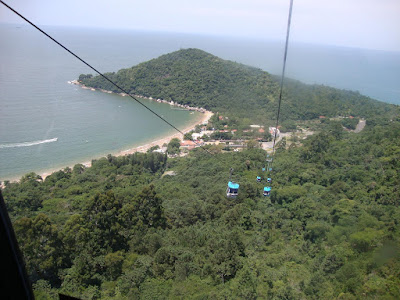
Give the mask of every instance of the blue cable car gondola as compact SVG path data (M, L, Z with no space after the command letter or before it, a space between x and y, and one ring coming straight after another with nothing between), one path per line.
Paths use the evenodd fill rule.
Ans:
M229 181L228 184L227 193L227 197L234 197L238 196L239 186L239 184L237 183L235 183L231 181Z
M261 182L261 177L259 176L257 176L257 182Z
M263 195L266 196L270 196L271 188L272 187L264 187Z
M271 178L267 178L267 182L270 183L272 182L272 179Z

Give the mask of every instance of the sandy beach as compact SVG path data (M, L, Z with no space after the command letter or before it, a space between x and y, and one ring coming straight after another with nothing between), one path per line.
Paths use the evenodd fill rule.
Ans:
M200 114L199 118L193 121L194 122L181 131L184 133L186 133L194 129L196 125L206 124L213 114L211 111L208 111L203 108L194 107L190 107L186 105L179 104L175 102L158 99L149 98L138 95L134 95L135 97L144 99L168 104L172 106L176 106L178 109L182 109L192 111L198 111ZM176 138L183 139L183 134L176 132L178 133L168 135L157 140L149 142L149 143L135 147L114 152L110 153L114 156L120 156L132 154L136 152L145 152L152 147L158 145L160 148L164 144L169 142L171 139ZM80 162L78 161L72 165L68 165L64 167L53 168L49 170L41 171L37 171L36 173L41 176L43 180L48 176L55 172L63 169L67 167L73 168L74 165L80 163L87 167L91 167L91 161ZM110 91L99 89L93 89L85 86L80 83L76 80L72 81L68 81L69 84L77 85L84 89L90 89L94 91L98 90L105 93L113 93ZM9 182L18 182L23 175L19 176L21 177L16 177L8 179ZM93 159L97 159L101 157L94 155ZM4 188L3 182L1 182L0 188ZM127 96L126 94L120 93L119 96Z
M176 134L171 134L162 138L140 146L131 148L124 150L118 151L110 154L116 156L120 156L132 154L136 152L140 152L144 153L145 152L152 147L157 145L161 147L163 144L168 143L171 139L176 138L183 139L183 135L180 133L174 133ZM205 111L201 113L200 117L191 124L186 128L180 131L186 133L194 129L196 125L206 124L213 114L213 113L209 111ZM59 171L61 169L59 168L55 169L51 169L44 172L39 172L39 174L43 180L48 176L55 172ZM79 162L86 167L91 167L91 161L87 161L85 162ZM13 178L8 181L13 182L18 182L21 178ZM3 182L0 187L0 188L4 188ZM73 164L69 166L65 166L68 167L73 168ZM100 158L98 157L94 157L93 159Z
M179 138L181 140L183 139L183 135L180 133L177 133L170 135L160 139L144 145L126 150L118 152L117 154L112 154L118 156L130 154L137 152L145 152L152 147L157 145L161 148L163 144L168 143L171 139L175 138ZM213 114L212 112L206 111L202 116L201 120L191 125L181 132L185 133L189 132L194 129L196 125L204 124L207 123Z

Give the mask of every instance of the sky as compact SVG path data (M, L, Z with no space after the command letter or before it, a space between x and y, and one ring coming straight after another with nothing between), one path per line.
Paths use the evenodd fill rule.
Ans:
M39 25L49 25L83 27L114 28L156 31L160 31L243 37L262 39L285 39L289 4L290 0L98 0L2 0L33 22ZM290 41L392 51L400 51L400 0L294 0ZM18 24L25 23L0 3L0 22Z

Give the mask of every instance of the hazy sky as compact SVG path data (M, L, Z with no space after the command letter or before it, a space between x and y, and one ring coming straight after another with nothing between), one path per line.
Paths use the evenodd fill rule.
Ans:
M266 39L284 39L286 29L289 0L67 0L3 0L8 4L32 21L40 25L57 25L95 27L137 29L236 36L243 36ZM335 45L385 50L400 51L400 0L294 0L291 40L311 43ZM13 23L23 23L12 12L0 4L0 22Z

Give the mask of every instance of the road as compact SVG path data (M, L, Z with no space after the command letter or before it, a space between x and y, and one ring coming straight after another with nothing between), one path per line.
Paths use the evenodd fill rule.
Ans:
M356 133L358 133L362 131L366 125L366 120L360 119L357 125L355 130L353 131Z
M262 148L265 150L269 150L273 148L273 141L269 142L262 142L261 145L262 143ZM289 137L291 133L283 133L281 132L279 136L277 138L276 143L278 143L282 138L283 137Z

